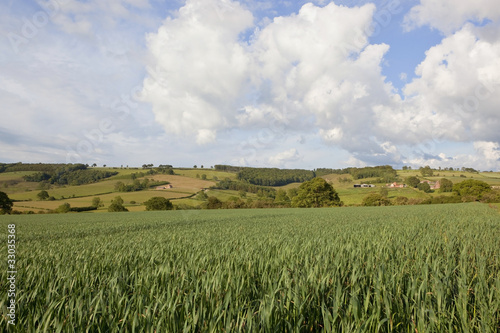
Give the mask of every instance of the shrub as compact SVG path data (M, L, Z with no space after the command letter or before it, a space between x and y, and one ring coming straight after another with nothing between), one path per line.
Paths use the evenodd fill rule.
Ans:
M120 196L118 196L113 199L111 204L108 208L108 212L126 212L129 210L123 206L124 201L123 200Z
M387 206L391 205L391 204L390 200L386 198L379 194L374 193L370 194L369 194L363 199L362 204L364 206Z
M484 194L492 191L491 186L488 184L482 181L470 179L471 180L466 180L459 183L453 184L453 192L454 192L463 197L476 197L480 200Z
M37 194L37 198L40 200L46 200L50 197L47 191L43 190Z
M401 196L399 196L395 198L393 202L395 206L396 205L408 205L409 203L409 199L407 197Z
M147 211L170 210L174 209L173 208L173 204L167 199L163 197L153 197L148 200L148 201L144 202Z
M71 211L71 207L69 203L65 203L61 205L56 209L57 214L58 213L67 213Z

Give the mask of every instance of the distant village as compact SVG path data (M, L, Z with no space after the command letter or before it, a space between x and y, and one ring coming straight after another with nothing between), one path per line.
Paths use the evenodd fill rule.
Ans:
M430 189L434 190L436 189L440 189L441 185L440 186L440 181L433 182L428 180L423 180L419 183L425 183L429 184L430 188ZM408 186L405 184L401 184L396 182L392 182L394 183L386 184L386 187L393 188L405 188ZM376 185L370 184L354 184L353 187L356 188L371 188L376 187Z

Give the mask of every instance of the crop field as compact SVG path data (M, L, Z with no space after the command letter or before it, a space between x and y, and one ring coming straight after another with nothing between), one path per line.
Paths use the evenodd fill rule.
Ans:
M126 213L0 216L0 239L7 240L7 224L15 224L17 232L16 325L11 331L23 332L318 332L500 332L500 213L484 204L457 204L452 205L335 208L331 209L294 209L179 211ZM7 296L2 292L0 303L2 310L1 327L6 328ZM7 270L5 265L0 274L1 289L6 290Z

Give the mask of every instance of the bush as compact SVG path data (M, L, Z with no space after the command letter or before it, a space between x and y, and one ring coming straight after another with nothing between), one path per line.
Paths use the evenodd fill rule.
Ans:
M153 197L144 203L147 211L170 210L174 209L173 208L173 204L167 199L163 197Z
M453 188L453 182L445 178L441 178L439 182L440 182L440 192L452 192Z
M386 198L379 194L371 193L373 194L369 194L363 199L362 204L364 206L390 206L391 204L390 200Z
M418 189L426 193L428 193L432 192L432 191L429 184L426 182L422 183L419 183L417 186Z
M487 193L483 194L481 201L481 202L488 203L500 203L500 191L494 191Z
M126 208L122 205L116 203L112 203L108 208L108 212L126 212L129 210Z
M73 212L81 212L97 210L97 207L93 206L89 206L87 207L74 207L70 208L70 211Z
M466 180L459 183L453 184L453 192L454 192L463 197L477 197L477 199L481 199L483 195L487 193L492 191L491 186L488 184L482 181L470 179L471 180ZM466 198L467 201L470 198Z
M413 188L416 188L420 183L420 179L418 177L414 176L409 176L411 177L406 178L406 184L409 186Z
M38 199L41 200L46 200L50 197L47 191L43 190L37 194Z
M218 209L222 208L223 204L219 199L213 196L209 196L205 205L206 209Z
M343 204L334 188L322 178L314 178L314 179L307 181L300 185L297 195L292 198L292 206L304 208L307 207L323 207L342 206Z
M393 203L395 204L393 205L408 205L409 203L409 199L407 197L401 196L399 196L395 198Z
M123 200L120 196L118 196L113 199L111 204L108 208L108 212L126 212L129 210L123 206L124 201Z
M13 201L9 198L7 194L3 192L0 192L0 215L2 214L6 214L11 213L13 205Z
M61 205L56 209L57 214L58 213L67 213L71 211L71 207L69 203L65 203Z

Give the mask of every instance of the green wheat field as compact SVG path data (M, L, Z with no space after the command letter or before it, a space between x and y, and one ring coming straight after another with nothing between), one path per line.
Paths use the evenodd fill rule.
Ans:
M10 331L25 332L392 332L500 332L500 213L487 205L474 204L342 208L143 212L130 213L1 216L1 239L7 244L7 224L16 224L17 273L16 324ZM7 295L2 292L1 305L3 313L0 326L7 327ZM0 274L1 290L7 289L7 259Z

